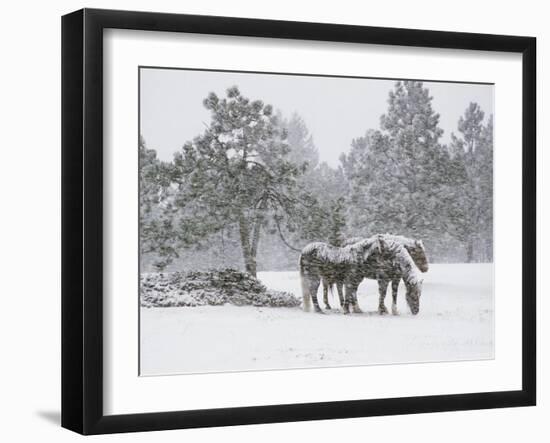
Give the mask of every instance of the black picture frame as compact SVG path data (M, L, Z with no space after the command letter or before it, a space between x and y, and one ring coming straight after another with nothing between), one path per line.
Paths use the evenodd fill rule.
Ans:
M64 16L62 20L62 426L83 434L95 434L326 419L526 406L536 405L536 38L525 37L417 30L207 16L83 9ZM103 162L103 30L108 28L307 40L508 52L522 54L523 77L522 118L523 224L522 243L522 389L514 391L466 393L462 394L261 406L122 415L103 415L103 300L102 296L103 270Z

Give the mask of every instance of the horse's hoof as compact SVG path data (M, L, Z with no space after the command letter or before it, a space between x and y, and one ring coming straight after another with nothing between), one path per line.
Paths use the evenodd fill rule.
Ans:
M386 307L385 306L383 307L379 307L378 311L379 315L384 315L388 314L388 311Z
M364 313L363 312L360 308L354 308L353 311L353 313L360 314Z
M331 310L331 307L328 305L326 305L325 310Z
M399 315L399 311L396 309L398 308L392 307L392 315L396 316Z
M320 309L316 309L315 312L319 314L324 314L324 312Z

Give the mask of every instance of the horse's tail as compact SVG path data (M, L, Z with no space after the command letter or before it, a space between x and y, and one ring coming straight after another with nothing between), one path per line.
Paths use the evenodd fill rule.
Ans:
M299 262L300 277L301 283L303 303L303 310L307 312L311 311L311 297L309 293L309 286L307 281L307 277L305 275L302 255L300 255Z

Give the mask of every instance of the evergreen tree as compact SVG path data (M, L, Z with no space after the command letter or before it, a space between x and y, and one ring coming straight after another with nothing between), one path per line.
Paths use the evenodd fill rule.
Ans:
M487 123L484 127L481 134L478 157L480 165L478 172L480 180L480 203L481 207L480 211L481 221L480 231L484 240L484 254L483 259L490 262L493 262L493 116L490 115Z
M221 98L212 92L204 101L204 105L211 113L212 120L203 135L184 145L183 150L175 155L172 179L179 185L178 194L174 202L175 208L187 214L180 219L177 234L184 245L192 243L213 233L233 226L237 228L246 271L255 276L257 269L256 257L261 234L270 221L278 226L295 214L298 202L296 196L297 180L302 170L288 160L289 147L286 141L286 131L282 130L279 121L273 114L272 107L259 100L252 101L242 95L236 86L227 90L227 97Z
M139 202L140 256L146 260L153 254L154 266L161 271L177 254L172 241L174 235L173 230L173 219L163 205L170 193L169 166L157 158L156 150L147 148L144 138L140 136L139 145Z
M335 246L341 246L345 239L346 218L345 217L345 203L343 198L339 198L339 199L332 203L330 207L330 219L328 241L331 244Z
M464 114L458 121L458 130L460 137L453 134L450 148L456 170L461 169L462 180L456 184L458 193L453 207L454 213L451 224L458 239L464 244L466 253L466 260L470 262L478 260L492 260L492 217L493 143L492 138L493 126L491 117L487 125L483 125L484 113L477 103L470 103Z
M484 113L477 103L471 102L465 111L464 116L459 117L458 126L458 130L462 135L465 150L470 160L472 160L475 152L481 140L481 136L483 129L482 122L484 118Z
M353 142L350 154L342 159L347 178L350 182L353 213L353 225L360 232L392 232L423 239L429 243L434 243L446 230L445 213L452 184L448 178L449 152L438 142L443 132L439 125L439 115L433 110L428 89L419 81L399 81L389 95L387 113L381 117L381 131L369 131L366 136Z
M278 117L287 133L286 143L288 144L289 148L288 160L306 171L312 171L318 166L319 160L319 156L318 151L314 143L313 138L308 129L305 122L299 114L294 112L290 119L283 119L282 115L279 111Z
M290 226L290 233L287 229L284 234L295 244L302 244L313 241L326 241L331 236L334 213L334 209L340 212L338 216L343 217L345 205L343 201L346 187L345 180L341 168L334 169L324 162L319 164L319 155L305 122L298 114L294 113L291 118L283 123L288 135L287 140L289 147L289 160L293 163L303 172L297 180L301 205L297 206L297 211Z
M385 158L388 140L380 131L368 130L366 135L352 140L350 153L342 154L340 158L347 185L348 205L348 211L352 236L369 236L371 232L384 232L388 231L399 232L402 223L398 220L400 213L396 210L389 221L374 216L375 212L383 210L387 213L392 208L387 208L385 202L392 192L390 181L386 168L390 167ZM394 224L389 227L388 223Z

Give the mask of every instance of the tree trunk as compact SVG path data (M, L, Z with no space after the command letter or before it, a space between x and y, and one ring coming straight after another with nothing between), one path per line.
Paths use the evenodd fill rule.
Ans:
M469 236L468 238L466 250L467 258L467 262L469 263L473 262L474 258L474 240L473 236Z
M257 276L257 267L255 257L249 256L245 258L245 268L246 272L256 278Z
M250 248L251 254L255 259L257 255L257 250L260 237L261 226L264 219L264 212L267 206L267 200L263 199L260 204L256 212L256 216L254 220L254 224L252 232L252 237L251 244Z
M239 228L241 244L246 272L256 277L257 271L255 251L253 252L251 248L250 241L250 231L249 224L244 215L245 214L241 214L239 218Z
M488 262L493 262L493 244L492 237L487 239L486 240L486 258Z

